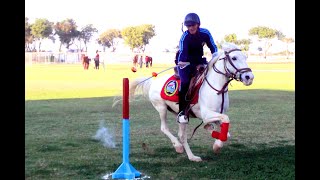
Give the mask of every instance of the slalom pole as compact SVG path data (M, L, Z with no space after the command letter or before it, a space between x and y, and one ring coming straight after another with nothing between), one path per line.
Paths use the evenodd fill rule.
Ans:
M123 127L122 125L123 131L123 161L122 163L114 173L112 173L112 179L133 179L136 177L140 177L141 173L134 168L129 162L130 142L129 136L130 132L129 113L129 79L127 78L123 78L123 121L122 119Z

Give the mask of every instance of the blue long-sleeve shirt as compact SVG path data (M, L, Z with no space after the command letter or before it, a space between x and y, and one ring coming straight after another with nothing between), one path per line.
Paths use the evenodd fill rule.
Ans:
M204 63L202 62L201 62L203 54L203 48L204 44L206 44L210 50L212 54L218 51L217 47L210 32L207 29L203 28L199 28L199 29L196 34L191 34L187 31L185 31L181 37L179 44L179 50L178 63L179 61L186 62L190 62L190 64L195 64L193 65Z

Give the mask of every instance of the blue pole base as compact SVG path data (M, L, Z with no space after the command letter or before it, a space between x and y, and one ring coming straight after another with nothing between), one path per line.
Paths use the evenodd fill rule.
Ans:
M130 163L122 163L118 168L112 175L112 178L115 179L133 179L137 177L140 177L141 175L141 173L134 168Z

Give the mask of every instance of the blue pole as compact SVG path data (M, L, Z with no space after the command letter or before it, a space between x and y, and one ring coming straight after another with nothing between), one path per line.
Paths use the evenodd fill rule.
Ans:
M129 120L123 119L123 147L123 162L125 163L129 163L129 156L130 148L129 146L130 140L129 138L130 126L129 127L130 123Z

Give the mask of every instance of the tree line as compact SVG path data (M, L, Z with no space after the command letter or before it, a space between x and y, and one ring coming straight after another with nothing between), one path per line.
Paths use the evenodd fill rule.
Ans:
M83 51L87 51L87 45L92 39L95 33L98 33L97 27L96 29L93 24L89 24L79 29L74 19L68 18L60 22L51 22L47 19L43 18L37 18L34 23L30 24L29 19L25 16L25 51L30 52L34 52L36 51L41 52L41 44L43 40L48 39L52 40L54 44L57 36L59 38L60 42L59 50L60 52L63 45L67 50L72 45L76 46L78 50ZM128 45L132 51L136 48L144 52L146 46L151 38L156 35L155 30L155 26L151 24L144 24L142 25L126 27L121 30L117 29L108 29L100 34L99 36L95 41L104 48L111 48L112 52L116 51L117 45L120 39L123 39L126 45ZM36 47L35 43L38 43L38 47Z
M25 16L25 51L30 52L41 51L41 42L45 39L50 39L54 44L57 36L60 41L59 52L63 45L67 50L71 45L75 45L79 51L87 51L87 45L92 39L95 33L99 33L93 24L89 24L79 29L76 23L72 18L68 18L59 22L54 23L45 18L37 18L34 23L30 24L29 19ZM125 44L129 46L132 52L135 49L144 52L146 47L149 43L150 39L156 35L155 30L155 26L151 24L141 24L143 25L125 27L121 30L117 29L108 29L98 35L100 36L95 41L105 49L106 48L110 48L112 52L115 52L120 39L123 39ZM275 38L286 43L287 47L286 53L288 58L289 54L288 45L295 40L291 37L286 37L281 31L264 26L256 26L248 30L248 36L254 36L265 42L263 49L265 59L269 49L272 45L270 41L271 39ZM232 42L240 46L243 51L248 51L249 46L252 42L251 39L237 39L236 33L224 35L224 39L217 43L218 48L221 48L221 44L224 42ZM38 47L36 47L35 43L38 43Z

